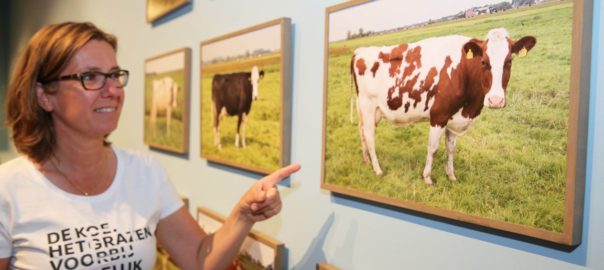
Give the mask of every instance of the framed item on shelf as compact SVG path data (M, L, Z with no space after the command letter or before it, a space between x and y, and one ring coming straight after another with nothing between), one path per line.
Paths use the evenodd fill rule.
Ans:
M262 174L267 174L289 163L290 157L291 80L290 71L290 18L281 18L201 42L201 72L200 76L201 92L201 156L211 162L222 164Z
M169 52L150 58L145 61L145 86L144 119L144 143L151 147L167 151L183 154L188 153L189 107L190 83L190 56L191 52L190 48L184 48Z
M227 269L241 269L245 270L260 269L264 269L285 270L285 265L284 256L285 248L284 244L260 232L252 231L247 236L237 257ZM201 228L207 233L214 233L224 223L225 218L218 213L202 207L198 207L197 214L197 221Z
M191 2L191 0L147 0L146 15L146 19L148 23L151 23L162 17L163 17L176 10Z
M499 232L507 236L523 240L572 246L580 243L583 208L589 79L589 47L591 20L589 1L547 1L529 5L513 2L466 0L463 5L432 0L414 4L413 12L401 17L396 13L408 6L410 1L350 1L326 9L324 85L322 188L350 197L409 210L459 225Z

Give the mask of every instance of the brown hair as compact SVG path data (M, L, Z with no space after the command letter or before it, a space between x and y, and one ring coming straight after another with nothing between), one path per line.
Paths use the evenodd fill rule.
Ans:
M42 109L38 104L36 92L37 83L48 82L57 78L77 51L91 40L97 40L106 41L117 51L117 40L115 36L104 32L91 23L66 22L46 26L39 30L30 40L24 52L19 59L11 77L8 88L6 108L7 112L7 124L12 130L12 138L18 151L26 155L32 160L39 163L49 158L53 152L56 141L53 121L50 113ZM53 88L44 86L45 91L51 93L57 90ZM104 144L110 145L105 139Z

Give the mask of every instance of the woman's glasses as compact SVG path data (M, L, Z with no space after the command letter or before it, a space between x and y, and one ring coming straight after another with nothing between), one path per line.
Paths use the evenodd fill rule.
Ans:
M57 81L64 80L80 80L82 85L85 90L98 90L104 87L107 81L107 77L113 80L117 87L123 87L127 85L129 76L129 70L117 70L107 73L96 71L89 71L76 74L65 75L58 78L50 81L44 82L46 84Z

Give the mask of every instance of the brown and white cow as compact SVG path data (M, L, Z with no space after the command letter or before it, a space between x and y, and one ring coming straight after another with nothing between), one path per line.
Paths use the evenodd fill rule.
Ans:
M152 133L155 134L156 130L156 122L157 114L161 112L165 111L166 115L166 128L167 136L170 136L170 127L172 115L173 110L177 108L177 96L179 89L178 83L177 83L170 77L163 77L152 82L153 89L152 90L152 98L151 109L150 124L152 129Z
M259 70L255 65L250 72L243 72L227 74L215 74L212 81L212 98L214 109L214 121L213 125L214 131L214 143L217 148L221 149L219 125L222 118L226 115L233 116L238 115L237 131L235 139L235 144L238 149L240 138L242 147L246 147L245 126L246 121L251 109L252 100L257 100L259 95L259 81L264 75L264 71Z
M423 174L424 181L428 184L432 184L431 174L433 157L438 147L441 136L445 131L447 152L446 173L450 180L455 181L453 155L457 136L463 135L478 116L484 106L491 108L502 108L506 106L505 93L511 72L512 54L523 56L536 45L536 39L530 35L515 41L510 38L507 30L501 28L488 31L485 41L457 35L430 38L413 43L384 47L362 47L355 50L351 63L352 78L357 90L357 111L359 118L359 126L364 162L371 162L374 172L378 175L382 174L375 150L375 128L382 117L395 124L403 126L420 121L430 121L430 127L426 162Z

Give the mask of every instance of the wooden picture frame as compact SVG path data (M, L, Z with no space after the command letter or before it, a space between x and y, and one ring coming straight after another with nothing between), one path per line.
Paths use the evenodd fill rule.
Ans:
M290 163L291 106L290 41L291 22L289 18L280 18L235 32L201 42L201 72L200 76L201 98L201 156L209 161L262 174L267 174ZM218 128L214 129L217 105L226 113L219 121ZM258 95L252 93L256 82L258 86ZM243 122L238 129L239 118Z
M191 3L191 0L147 0L146 11L146 17L147 23L152 23L161 18L167 15L188 4Z
M319 262L321 263L317 263L316 268L316 270L340 270L342 269L331 264L323 262Z
M258 269L264 269L285 270L285 248L284 244L262 233L252 230L245 239L241 249L237 258L228 269L243 269L247 270ZM213 233L224 223L225 219L222 215L203 207L197 207L197 221L201 228L208 234Z
M585 156L589 86L589 59L591 27L590 2L579 1L560 1L501 9L494 0L489 6L470 1L463 7L456 5L447 13L435 13L429 6L450 4L430 1L414 6L413 14L407 21L399 20L398 25L380 26L382 18L390 18L388 10L402 10L411 3L404 1L349 1L326 9L323 138L321 187L334 193L378 204L392 206L439 220L544 245L576 246L581 242L585 171ZM438 44L432 38L456 34L484 40L489 29L505 27L516 44L524 36L533 35L537 41L533 48L516 49L503 109L495 110L485 107L465 135L457 137L457 148L453 147L456 181L450 181L445 168L447 147L441 138L430 172L426 167L430 122L422 122L402 127L393 124L386 118L415 106L411 101L411 93L403 93L406 81L402 74L417 74L414 70L428 70L426 59L409 53L413 49L421 50L422 57L434 55L426 44ZM460 56L451 58L453 64L474 60L473 55L463 55L462 46L450 53L451 43L440 42L447 45L435 50L439 53ZM365 83L378 81L385 86L379 90L385 100L370 100ZM368 138L374 138L376 155L383 174L371 162L371 148L366 145ZM375 102L395 101L400 98L402 107L372 107ZM421 97L419 116L430 110L426 96ZM425 80L414 78L429 90L438 89L438 84ZM445 68L439 74L439 81L452 78ZM555 18L563 18L552 25L541 20ZM386 115L379 124L362 126ZM355 101L364 105L354 115ZM375 113L363 113L366 108L375 108ZM443 116L437 110L428 115ZM444 130L445 126L436 125L435 130ZM400 125L410 120L398 118ZM529 50L528 57L519 58ZM358 115L367 117L361 122ZM433 185L425 184L433 179Z
M188 153L189 127L189 115L191 52L191 48L182 48L152 57L145 61L145 91L144 114L144 141L149 147L180 154Z

